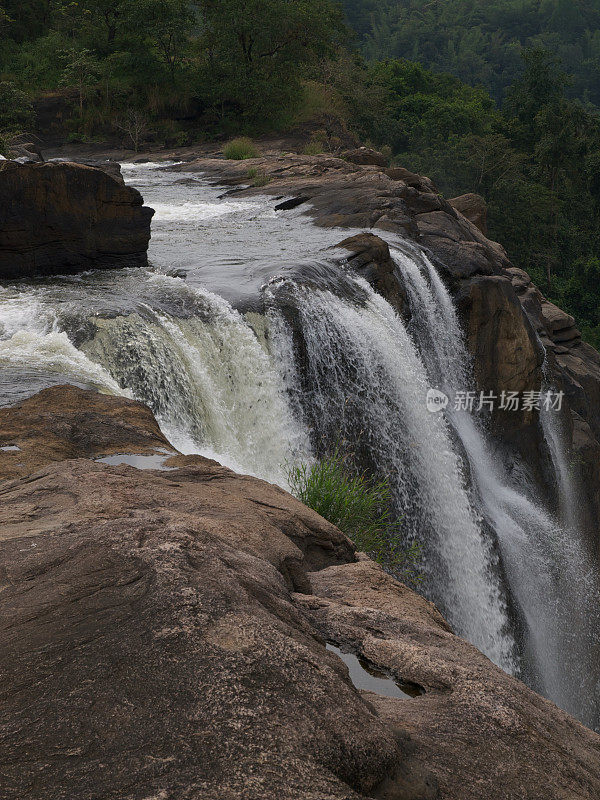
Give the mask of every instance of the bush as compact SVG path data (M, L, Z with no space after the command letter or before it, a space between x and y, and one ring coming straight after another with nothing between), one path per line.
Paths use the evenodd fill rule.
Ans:
M324 146L322 142L314 140L311 140L305 147L303 151L304 154L309 156L323 154L324 152Z
M414 586L422 579L416 569L420 553L418 545L403 547L399 540L400 520L393 517L390 510L391 492L389 480L374 480L364 475L353 474L348 468L342 455L337 448L333 454L310 465L304 464L288 469L288 479L291 491L299 500L333 524L354 541L358 549L365 552L398 579Z
M225 146L224 151L225 158L231 160L243 160L257 158L259 154L251 139L244 137L232 140Z
M248 170L247 175L248 179L252 182L253 187L261 187L266 185L271 182L271 178L263 171L259 171L257 168L253 167Z

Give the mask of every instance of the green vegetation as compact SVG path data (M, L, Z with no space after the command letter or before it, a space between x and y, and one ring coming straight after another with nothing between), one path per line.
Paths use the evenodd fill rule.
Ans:
M243 137L230 141L224 148L223 152L226 159L235 160L243 160L257 158L259 154L251 139Z
M400 521L393 518L390 510L391 498L390 483L386 480L373 480L363 475L357 475L350 470L339 450L335 450L332 455L324 458L311 465L302 464L289 470L288 477L292 494L337 527L355 542L358 549L365 552L400 580L413 585L419 582L417 567L420 551L416 544L405 548L400 543L399 531Z
M266 185L270 183L271 179L265 172L253 167L248 170L247 175L248 179L251 181L253 186L257 187L261 187Z
M498 103L502 101L506 91L522 74L522 53L528 49L540 47L553 52L573 79L568 95L600 106L600 6L596 0L400 0L342 0L350 25L357 31L362 51L370 61L391 58L416 61L433 70L453 74L469 85L484 85Z
M72 130L83 137L114 132L116 123L132 108L143 112L155 134L171 142L190 127L203 136L219 134L272 130L292 119L302 99L301 82L319 60L330 55L341 40L343 30L341 9L331 0L146 0L3 0L0 12L0 73L32 93L71 90L75 101L71 121Z
M33 107L27 95L12 82L0 81L0 155L8 156L12 142L31 124L33 116Z
M575 316L587 341L600 347L600 293L597 280L600 249L600 117L597 111L567 97L568 80L556 58L543 49L525 51L523 76L511 86L501 110L483 88L472 88L451 75L436 73L412 62L395 60L365 64L356 60L341 89L360 137L378 146L391 145L395 162L432 178L446 198L470 192L482 193L489 205L489 235L504 244L514 264L528 271L548 297Z
M344 27L342 7L332 0L0 0L0 151L31 126L31 101L41 96L55 103L66 140L76 141L116 139L136 151L151 141L179 147L206 138L234 139L226 148L227 157L246 158L258 155L251 144L240 146L240 138L295 127L306 131L305 153L340 152L352 135L390 153L394 162L430 176L447 198L470 191L482 194L488 202L490 235L504 244L514 264L528 271L549 297L575 316L587 340L600 347L600 79L600 8L595 0L342 0L355 37Z

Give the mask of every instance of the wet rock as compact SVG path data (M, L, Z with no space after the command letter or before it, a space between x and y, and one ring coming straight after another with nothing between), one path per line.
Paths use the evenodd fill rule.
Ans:
M13 279L41 275L62 274L91 269L105 269L129 266L146 266L152 210L143 206L143 199L137 190L125 186L122 181L100 169L69 163L21 164L13 161L3 161L0 165L0 279Z
M0 743L3 800L167 798L174 800L367 800L503 800L513 797L596 800L600 791L600 738L493 665L469 643L453 635L437 609L362 556L338 530L277 487L235 473L199 456L178 456L168 461L168 473L95 463L87 459L113 437L120 448L160 442L152 415L137 403L69 389L55 389L2 414L2 431L20 432L16 443L48 437L50 444L27 476L0 482L0 557L3 601L0 611L0 671L3 695ZM325 648L326 641L346 646L399 679L421 686L425 693L412 699L388 698L354 688L342 660Z
M478 387L485 391L522 393L540 388L542 378L541 369L544 357L542 349L536 345L532 326L516 296L508 279L496 276L474 278L465 285L458 297L459 306L465 318L468 348L473 357L475 374Z
M364 233L344 240L337 247L348 250L353 254L347 259L350 266L370 283L376 291L380 294L401 314L408 312L406 290L390 253L388 244L382 239L374 234Z
M14 478L26 475L56 461L80 458L92 458L126 452L150 454L161 448L166 449L170 447L149 408L139 402L83 390L74 386L57 386L44 390L15 406L0 409L0 446L17 446L19 451L0 452L0 479Z

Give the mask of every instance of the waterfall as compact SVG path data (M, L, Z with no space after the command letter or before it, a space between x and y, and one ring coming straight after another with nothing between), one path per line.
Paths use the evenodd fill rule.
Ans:
M131 315L96 320L96 334L82 346L88 357L100 363L121 386L126 387L153 409L164 431L173 444L184 453L201 453L237 470L286 486L286 463L307 455L307 439L290 412L282 385L264 345L244 317L218 296L204 290L187 288L181 281L176 281L181 292L194 302L193 312L182 318L144 306Z
M267 292L272 349L277 362L282 365L294 407L301 410L315 442L345 438L381 474L390 480L398 510L404 514L404 534L417 540L424 548L427 589L456 629L507 670L515 671L514 650L509 628L507 611L491 546L481 530L480 521L469 496L460 459L455 452L444 416L430 414L425 405L428 383L425 367L401 319L384 299L377 295L364 280L347 278L354 281L354 295L362 294L362 302L341 298L331 291L306 287L288 279L271 282ZM294 342L294 329L299 330L302 352L299 360ZM301 371L295 368L300 359Z
M112 394L134 397L152 408L166 436L183 453L200 453L242 473L250 474L286 486L287 462L310 458L307 437L290 412L282 384L265 346L264 333L257 335L244 316L233 309L224 299L208 291L190 288L181 280L158 275L151 278L153 292L147 292L155 303L139 302L131 313L93 314L84 319L72 318L70 307L64 316L53 298L26 303L21 296L7 302L5 337L0 343L0 369L20 367L23 372L40 371L47 378L56 375L56 382L69 381ZM77 348L71 338L79 340Z
M268 281L246 315L234 309L223 297L175 278L145 272L123 271L117 276L79 277L0 289L0 387L16 398L22 386L68 381L139 399L151 407L168 439L184 453L201 453L235 469L286 486L288 465L316 458L340 441L352 451L358 465L389 479L396 509L402 520L399 536L421 546L425 594L437 603L457 633L470 640L503 669L519 676L590 726L598 726L599 630L600 601L594 566L589 562L578 526L577 501L558 414L543 411L540 423L554 471L560 509L543 503L525 467L510 471L478 414L447 407L444 413L430 413L425 400L433 386L449 395L474 388L472 368L452 298L431 262L415 247L402 243L392 253L408 294L412 317L408 324L366 282L329 261L287 266L281 276ZM238 287L240 271L228 279ZM256 270L272 275L270 264Z
M562 440L555 412L543 411L541 422L553 460L558 483L566 510L562 520L554 516L537 500L531 486L515 484L502 465L502 459L495 454L481 422L475 414L456 410L449 404L447 417L468 459L479 511L495 533L510 593L524 621L523 644L526 677L536 688L563 708L592 726L598 725L598 594L593 570L584 556L580 532L575 524L572 499L575 495L561 445ZM470 361L452 299L434 267L424 254L395 250L395 261L406 283L414 316L414 334L429 370L430 380L451 397L456 391L470 390Z

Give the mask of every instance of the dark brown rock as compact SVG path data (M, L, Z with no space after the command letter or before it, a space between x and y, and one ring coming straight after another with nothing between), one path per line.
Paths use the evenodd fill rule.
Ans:
M0 279L11 279L41 275L68 273L94 268L104 269L128 266L146 266L152 210L144 206L140 193L102 170L69 163L21 164L11 161L0 163Z
M355 164L382 167L388 166L389 158L374 149L363 146L355 149L343 152L342 156L345 160Z
M430 179L412 172L402 167L392 167L385 170L385 174L390 178L395 181L399 180L416 189L421 192L438 194L438 190Z
M474 278L465 285L459 297L459 304L466 321L468 348L473 357L477 385L483 390L499 394L503 391L520 393L539 389L542 378L541 369L544 357L543 351L536 343L531 324L516 296L508 279L495 276Z
M407 296L389 249L389 245L382 239L374 234L364 233L345 239L337 247L350 251L353 255L349 257L348 261L351 267L371 284L376 291L380 294L401 314L407 312Z

